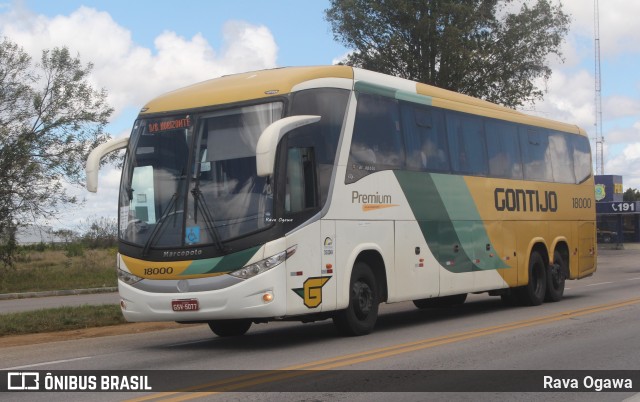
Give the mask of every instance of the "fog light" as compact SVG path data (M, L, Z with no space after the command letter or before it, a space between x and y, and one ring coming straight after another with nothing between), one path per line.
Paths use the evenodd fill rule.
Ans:
M126 304L124 300L121 300L120 302L120 306L122 310L126 310L127 308Z
M272 301L274 297L272 293L268 292L268 293L263 294L262 298L265 303L268 303Z

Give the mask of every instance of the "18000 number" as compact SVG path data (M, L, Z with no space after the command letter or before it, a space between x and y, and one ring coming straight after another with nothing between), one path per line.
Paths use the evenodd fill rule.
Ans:
M158 268L145 268L144 271L144 275L149 275L147 276L154 275L168 275L173 273L174 271L173 267L160 267Z
M592 207L592 199L590 198L572 198L573 206L574 210L576 208L587 208L587 209Z

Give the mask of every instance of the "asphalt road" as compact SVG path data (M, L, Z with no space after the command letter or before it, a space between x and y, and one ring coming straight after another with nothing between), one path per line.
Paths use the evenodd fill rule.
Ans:
M626 370L617 374L636 373L640 370L640 250L613 251L602 250L599 256L599 270L593 277L578 281L568 281L564 299L558 303L547 303L537 307L504 307L499 299L483 295L471 295L465 304L457 308L418 310L409 302L381 306L381 314L375 333L364 337L346 338L338 337L330 321L306 324L292 323L273 323L256 325L243 337L232 339L215 337L205 325L147 333L74 340L29 346L0 348L0 370L175 370L178 376L186 370L218 370L213 374L236 378L234 391L264 389L272 392L189 393L163 394L108 393L76 394L53 393L5 394L0 399L9 401L38 400L48 401L76 399L101 401L122 400L204 400L343 401L486 400L622 401L629 397L640 401L640 394L636 394L640 381L634 382L635 392L539 393L452 392L440 393L398 392L429 381L420 370L454 370L448 373L436 372L435 382L441 384L458 382L461 391L489 370L515 370L515 374L532 373L541 378L579 370L594 376L602 374L596 370ZM239 377L242 373L226 370L320 369L313 375L286 370L285 374L253 373L253 377ZM179 381L199 385L204 391L211 390L210 379L200 378L194 372L193 378ZM342 392L346 388L370 387L378 393ZM518 381L503 372L503 383ZM483 370L469 376L465 370ZM364 370L378 370L375 374Z

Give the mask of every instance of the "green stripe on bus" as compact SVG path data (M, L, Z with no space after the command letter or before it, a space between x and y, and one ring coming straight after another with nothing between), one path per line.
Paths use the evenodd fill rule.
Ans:
M227 255L226 256L194 261L189 266L181 275L193 275L215 273L223 273L237 270L243 267L255 254L259 250L261 246L257 246L248 249Z
M489 258L488 255L494 250L473 200L462 176L433 174L407 171L394 171L431 252L446 270L456 273L509 268L498 258Z

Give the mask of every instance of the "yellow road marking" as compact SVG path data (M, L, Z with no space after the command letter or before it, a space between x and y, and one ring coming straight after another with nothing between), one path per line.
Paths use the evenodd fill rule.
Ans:
M584 316L640 303L640 298L634 298L628 300L588 307L520 321L454 334L431 338L339 356L269 371L263 371L253 374L249 374L198 385L174 392L163 392L129 400L131 402L154 400L169 402L183 401L213 395L224 392L229 392L267 383L285 380L319 371L333 369L393 356L414 351L421 350L508 331ZM216 388L216 392L206 392L206 388ZM189 391L204 390L201 392L189 392Z

